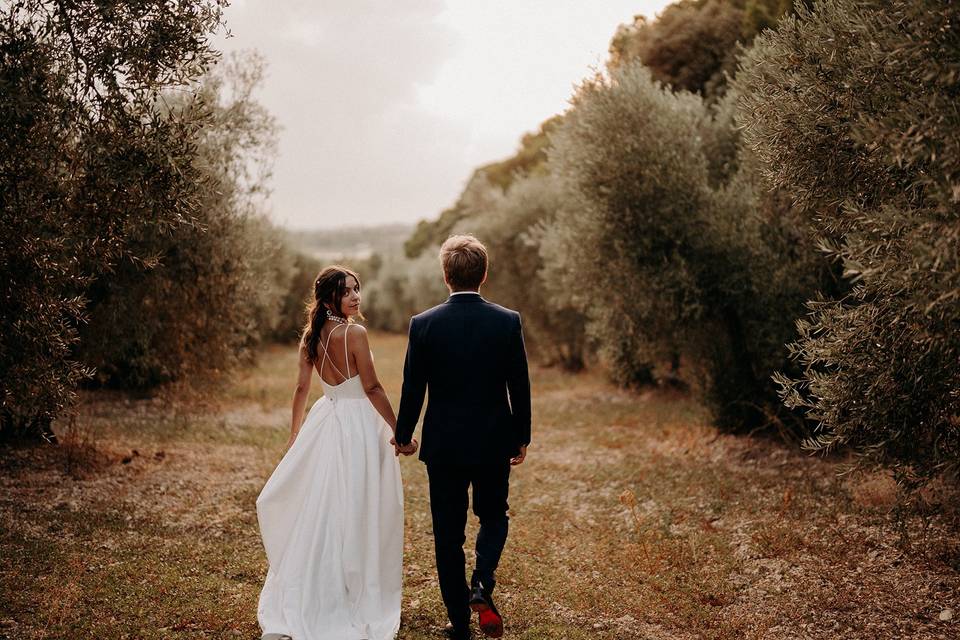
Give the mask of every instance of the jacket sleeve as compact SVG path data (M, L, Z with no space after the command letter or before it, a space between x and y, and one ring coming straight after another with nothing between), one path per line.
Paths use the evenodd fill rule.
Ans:
M403 377L401 398L398 415L395 441L402 446L410 443L423 406L426 389L426 377L421 353L417 352L416 330L414 318L411 318L408 334L408 341L403 371Z
M530 385L527 358L525 350L520 314L517 312L511 336L507 384L513 421L514 431L518 446L526 446L531 441L531 408Z

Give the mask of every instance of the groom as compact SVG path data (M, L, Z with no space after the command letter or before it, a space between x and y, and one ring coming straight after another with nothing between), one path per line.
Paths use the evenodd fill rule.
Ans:
M492 599L497 566L508 534L508 494L510 467L524 462L531 429L530 387L520 314L485 300L477 291L487 278L488 257L485 247L471 235L451 236L441 247L440 254L445 282L451 292L448 301L411 318L395 443L398 453L412 454L411 440L428 389L429 397L423 422L420 458L427 465L437 567L441 593L451 623L446 630L448 637L458 640L470 639L470 610L478 611L480 626L486 635L496 638L503 634L503 621ZM466 583L464 550L469 487L472 487L473 511L481 523L475 544L476 562L469 588Z

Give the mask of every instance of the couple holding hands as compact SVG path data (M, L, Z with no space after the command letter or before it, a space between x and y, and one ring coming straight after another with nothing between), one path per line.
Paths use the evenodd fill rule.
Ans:
M360 316L361 289L358 274L337 265L323 269L315 281L314 298L299 349L299 377L293 400L291 436L287 451L257 498L257 516L269 566L259 601L258 618L265 639L322 640L393 640L400 626L403 542L403 489L397 456L418 453L427 468L439 587L449 620L444 635L454 640L472 639L471 611L477 612L482 633L495 639L503 634L503 620L493 600L495 573L507 536L510 467L523 463L530 438L531 408L528 368L519 313L485 300L478 292L488 273L486 247L471 235L450 237L439 250L444 279L451 293L447 301L411 318L398 415L378 380L366 330L353 320ZM464 535L471 487L472 509L481 522L475 544L476 563L468 585L465 574ZM313 374L319 376L324 394L303 417ZM412 436L427 396L420 446Z

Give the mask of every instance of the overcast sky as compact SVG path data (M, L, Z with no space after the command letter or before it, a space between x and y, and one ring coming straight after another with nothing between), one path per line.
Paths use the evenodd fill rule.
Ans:
M233 0L225 15L233 37L217 43L225 51L256 49L265 57L269 69L259 97L282 127L272 183L271 214L276 222L295 229L414 221L435 217L455 200L474 167L512 155L523 132L535 130L543 120L566 109L574 85L605 61L609 42L618 24L630 21L638 13L652 18L668 0L319 0Z

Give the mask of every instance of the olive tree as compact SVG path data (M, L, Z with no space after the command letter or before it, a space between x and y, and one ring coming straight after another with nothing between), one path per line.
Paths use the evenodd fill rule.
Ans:
M280 308L294 264L284 247L278 230L273 228L261 212L276 142L275 120L253 97L264 73L264 61L256 54L235 54L222 60L200 79L198 95L204 119L193 138L196 154L193 165L200 178L195 193L198 204L190 223L160 228L149 217L131 221L126 240L138 256L152 255L150 263L122 259L110 272L98 275L88 290L88 321L81 326L77 355L83 363L96 369L95 383L119 387L144 388L186 376L230 369L235 364L249 360L253 348L280 320ZM163 94L160 102L170 113L191 95Z
M769 184L789 192L808 217L822 248L841 260L853 290L840 300L812 299L791 351L803 368L802 376L778 375L785 403L804 410L820 426L808 445L820 451L851 445L869 460L894 466L900 481L919 480L943 472L956 473L960 447L960 313L960 159L960 6L945 2L825 0L782 21L777 31L763 34L746 57L736 82L741 96L739 120Z
M585 365L585 346L584 316L576 309L563 303L562 299L552 296L544 278L544 263L539 249L544 235L553 224L562 204L563 191L558 181L552 174L517 176L502 197L486 200L481 208L469 209L465 218L456 228L454 232L474 234L484 243L489 252L490 268L483 294L492 300L517 310L523 315L527 348L538 361L548 365L558 365L569 370L579 370Z
M772 422L793 434L804 427L795 419L777 415L779 404L770 375L786 362L788 341L804 301L816 293L826 272L788 204L757 183L755 159L740 143L732 122L732 98L707 109L699 95L672 91L654 80L647 68L635 63L616 68L609 77L598 77L582 86L552 141L548 164L563 190L561 211L543 239L544 279L553 296L576 308L588 318L588 335L597 342L616 379L625 384L679 378L696 383L723 426L738 428Z
M0 225L3 229L0 256L0 437L49 434L49 421L72 402L75 385L90 373L73 355L78 327L85 319L86 290L96 276L114 269L121 260L148 260L151 256L137 255L128 241L131 227L146 219L159 228L174 228L195 218L200 171L196 165L196 130L203 125L195 101L187 101L173 114L157 108L163 89L186 86L200 77L216 57L207 36L220 25L223 2L208 0L172 3L158 0L138 2L96 1L13 0L4 4L0 21Z

